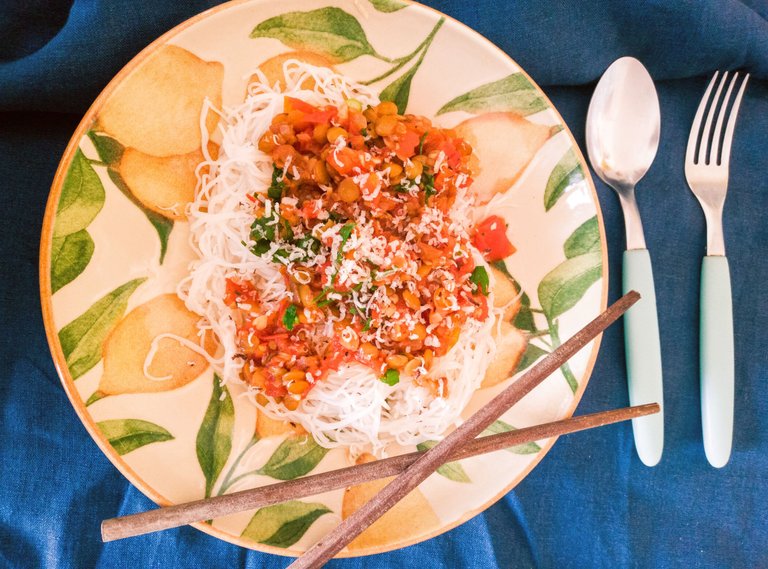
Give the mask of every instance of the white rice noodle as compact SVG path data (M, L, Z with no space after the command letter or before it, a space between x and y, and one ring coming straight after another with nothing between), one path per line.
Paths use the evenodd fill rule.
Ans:
M227 278L257 280L261 298L267 308L274 307L289 294L277 265L252 253L251 226L253 219L248 194L265 193L271 182L273 167L271 157L258 149L258 140L268 128L274 116L283 112L283 96L288 95L315 105L341 105L347 98L355 98L365 105L378 103L375 92L327 69L307 65L296 60L288 60L284 65L287 86L281 92L279 84L269 86L265 77L257 71L260 81L250 84L246 101L240 105L218 111L207 105L200 122L204 125L206 112L216 112L221 115L220 128L221 143L217 160L208 153L207 137L203 128L205 160L198 169L199 183L194 201L187 212L190 224L191 244L199 257L190 265L190 275L179 284L178 293L189 309L202 316L200 328L214 331L222 346L223 354L216 367L225 383L239 383L243 360L237 356L236 325L224 301ZM384 384L370 368L357 364L347 366L316 384L296 410L292 411L271 401L263 410L272 417L300 423L323 446L381 451L389 442L408 445L439 438L460 421L460 413L481 381L496 348L491 332L495 318L490 316L484 323L468 320L457 344L445 357L436 358L431 375L446 377L448 394L439 398L404 377L395 387ZM312 90L299 88L310 78L315 82ZM464 210L469 207L466 199L458 199L457 206Z

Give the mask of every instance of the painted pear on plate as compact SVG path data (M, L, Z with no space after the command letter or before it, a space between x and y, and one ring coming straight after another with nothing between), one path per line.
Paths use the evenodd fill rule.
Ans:
M289 60L294 59L310 65L321 67L325 67L335 71L330 59L320 54L314 52L301 50L303 51L292 51L277 55L265 61L259 65L259 70L266 76L267 82L270 87L274 87L276 83L280 83L280 88L284 89L286 85L286 80L284 72L284 63ZM315 81L311 78L307 78L300 86L304 89L311 90L315 88ZM259 79L254 73L249 80L249 84Z
M173 338L163 337L157 341L157 349L145 371L144 366L153 343L158 336L165 334L173 334L199 346L198 327L199 316L189 311L175 294L163 294L133 309L115 327L105 341L102 349L104 370L96 393L89 400L89 404L106 396L130 393L162 392L182 387L200 376L208 367L208 362L204 356ZM205 350L212 354L216 349L216 343L212 340L206 342Z
M221 63L205 61L186 50L172 45L166 45L159 48L136 67L113 92L97 115L97 129L118 140L123 146L133 148L143 153L159 157L183 155L199 150L202 141L200 118L204 100L208 98L213 105L220 108L222 100L222 83L225 69ZM204 124L209 132L213 132L219 117L214 113L209 113Z
M385 544L412 540L421 534L437 530L441 524L430 504L420 490L416 488L350 543L348 547L353 550L379 547ZM345 491L342 503L342 519L345 519L369 501L383 489L393 478L387 478L349 487ZM369 454L363 454L357 459L356 464L362 464L374 461L375 457Z
M551 136L551 127L534 123L513 112L494 112L473 117L461 123L455 127L458 136L464 138L472 147L474 151L470 163L474 176L473 188L479 204L487 203L494 195L507 191L519 177L538 151Z

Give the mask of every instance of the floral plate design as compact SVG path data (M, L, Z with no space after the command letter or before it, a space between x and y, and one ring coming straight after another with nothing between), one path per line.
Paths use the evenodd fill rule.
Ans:
M135 486L161 506L211 496L350 465L346 451L320 448L301 428L269 419L246 400L239 386L221 385L205 358L171 339L161 338L149 369L143 369L146 356L158 335L169 333L196 340L196 318L173 293L194 256L182 207L194 197L196 165L201 161L201 126L215 133L215 117L200 125L202 101L225 106L242 102L250 76L258 67L274 82L282 80L282 63L290 57L332 68L374 88L404 111L431 116L441 126L454 127L473 144L480 160L477 181L481 211L504 216L516 253L494 266L497 282L523 297L505 319L507 331L495 366L504 373L483 383L465 411L467 416L606 307L607 256L600 209L584 161L570 133L541 90L510 58L472 30L426 7L397 0L284 0L249 0L224 4L179 25L146 48L115 77L86 114L65 152L51 190L41 240L41 298L50 347L67 394L79 416L103 452ZM547 440L445 465L341 553L352 557L401 548L447 531L490 506L529 473L555 442ZM298 555L378 491L385 480L196 524L202 531L243 546L284 555ZM586 387L600 340L589 345L488 430L498 432L571 416Z

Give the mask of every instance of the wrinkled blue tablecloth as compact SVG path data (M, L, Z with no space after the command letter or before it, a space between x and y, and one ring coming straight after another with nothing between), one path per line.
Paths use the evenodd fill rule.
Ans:
M655 269L664 364L667 438L664 457L657 468L645 468L635 455L629 424L562 438L531 475L499 503L460 527L427 542L387 554L330 563L332 567L508 568L513 567L768 567L768 397L768 305L763 292L768 280L768 7L765 0L546 1L452 0L429 3L481 32L511 55L544 87L583 146L585 115L594 83L612 60L627 54L641 58L657 81L662 110L662 146L638 196ZM100 520L149 508L153 504L125 480L90 440L63 392L46 345L37 290L38 245L44 206L57 163L80 117L110 78L137 52L165 30L217 2L204 0L140 2L129 0L4 0L0 5L0 192L4 213L0 233L0 567L86 568L155 567L285 567L287 559L244 550L189 528L103 545L98 537ZM702 448L698 379L698 313L700 260L705 250L704 218L683 176L684 147L696 106L712 70L743 68L753 73L737 128L725 214L726 240L733 278L737 386L734 452L730 463L720 471L708 466ZM627 405L622 329L618 324L606 333L594 373L579 413ZM620 293L623 226L617 200L603 184L597 182L609 241L611 299Z

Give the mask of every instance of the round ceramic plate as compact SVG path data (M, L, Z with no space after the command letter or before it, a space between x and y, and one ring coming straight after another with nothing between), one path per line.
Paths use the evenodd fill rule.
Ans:
M299 429L268 419L242 396L238 385L221 386L203 358L173 340L162 340L145 376L144 362L153 339L166 332L195 339L196 318L173 293L193 257L183 205L193 198L196 166L201 160L200 110L206 97L216 106L239 104L253 70L260 67L273 82L281 79L282 62L291 57L335 69L372 87L407 111L432 117L439 125L455 127L474 145L482 168L475 182L485 211L505 216L516 253L495 267L495 276L524 291L495 364L506 372L483 383L465 412L466 417L521 373L598 314L606 305L607 283L604 233L597 198L575 141L544 94L511 59L475 32L423 6L390 0L298 0L257 0L224 4L182 24L153 43L120 72L91 107L70 142L53 184L41 238L41 290L44 318L53 357L74 408L103 452L136 487L163 506L348 466L347 452L323 449ZM484 510L512 488L540 461L554 441L546 440L446 465L353 543L342 555L363 555L403 547L442 533ZM382 487L382 481L196 524L199 529L244 547L297 556ZM495 433L571 415L586 386L598 348L598 341L589 345L490 428Z

